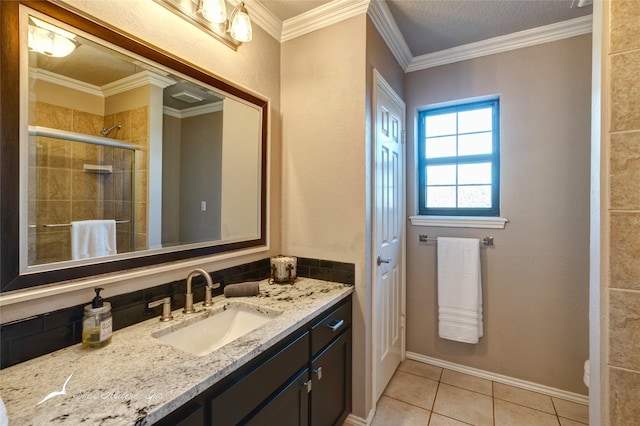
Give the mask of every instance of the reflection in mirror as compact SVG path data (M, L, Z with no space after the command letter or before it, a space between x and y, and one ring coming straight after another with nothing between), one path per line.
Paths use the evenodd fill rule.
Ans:
M29 37L29 116L32 135L29 139L29 251L29 265L81 259L192 243L255 238L259 235L259 174L260 110L210 88L131 57L60 27L54 22L29 15L29 33L48 32L50 36ZM60 39L75 47L58 54L54 51ZM41 38L49 39L49 46L36 45ZM70 131L71 136L54 130Z
M28 78L20 82L20 95L26 108L22 115L20 168L22 172L19 191L23 209L20 213L20 275L29 274L29 279L14 288L49 283L51 278L34 279L34 274L56 270L54 281L95 274L96 268L77 272L87 265L113 263L97 271L105 272L264 244L265 228L266 102L198 70L136 42L128 41L128 51L112 42L123 38L116 33L110 43L99 39L90 31L94 26L102 36L111 32L48 3L43 8L56 11L56 19L20 5L19 23L27 37L20 40L21 56L28 62ZM63 21L65 16L73 16L72 22L82 24L78 30ZM14 289L3 280L2 290ZM154 62L140 55L146 53L153 57Z

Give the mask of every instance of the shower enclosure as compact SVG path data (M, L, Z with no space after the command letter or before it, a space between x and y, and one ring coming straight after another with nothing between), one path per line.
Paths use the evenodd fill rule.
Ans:
M71 260L71 221L101 219L114 219L116 223L116 246L118 254L136 250L135 168L137 145L110 138L40 126L29 126L28 214L29 224L28 263L34 265Z

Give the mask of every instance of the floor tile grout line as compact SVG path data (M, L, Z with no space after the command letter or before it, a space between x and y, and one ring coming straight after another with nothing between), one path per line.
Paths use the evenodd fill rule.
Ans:
M560 425L559 418L559 413L555 403L552 397L551 398L552 406L556 415L557 418L558 416L558 422Z
M433 412L435 408L435 404L438 394L438 393L440 389L440 382L438 382L436 388L436 392L435 392L431 408L431 412Z
M582 425L588 426L588 423L584 423L580 421L576 420L563 416L556 416L558 417L558 421L560 421L561 418L563 418L579 424Z
M533 407L520 403L497 397L493 397L494 401L496 399L505 402L509 403L522 407L527 408L546 414L554 416L559 417L559 416L556 411L554 406L554 413L552 413Z
M492 422L493 426L496 426L496 416L495 397L495 393L494 386L495 382L491 380L492 403L492 414L493 414L492 418Z
M473 423L469 423L465 421L446 415L440 413L436 413L432 411L432 415L433 413L437 414L442 417L453 420L457 422L465 424L465 425L474 426Z
M402 400L397 398L383 393L381 396L385 396L386 397L403 403L420 409L426 411L431 412L431 410L419 406L407 401Z
M414 376L437 382L439 383L440 382L440 378L436 379L438 380L428 377L426 377L422 375L414 373L414 372L403 370L398 369L398 370L395 371L399 371L405 373L410 374Z
M448 386L454 387L458 389L465 390L480 395L490 398L494 398L493 395L488 395L484 393L480 392L470 389L444 382L439 382Z

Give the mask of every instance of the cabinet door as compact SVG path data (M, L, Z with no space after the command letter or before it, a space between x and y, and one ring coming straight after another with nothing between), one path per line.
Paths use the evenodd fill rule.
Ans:
M247 369L243 368L229 376L230 385L225 384L224 391L212 398L210 403L211 411L211 426L235 426L255 410L262 405L295 374L303 369L308 371L309 349L309 333L307 332L289 344L283 349L271 355L265 360L260 359L261 365Z
M312 366L311 417L311 426L318 426L341 425L351 410L351 329L349 329L313 359Z
M156 424L158 426L205 426L204 409L202 405L198 403L188 403L187 405L177 410L166 417Z
M304 426L308 425L309 416L308 415L309 398L308 391L308 378L309 370L305 369L293 379L272 399L259 411L244 424L254 426L272 426L276 425L289 426L293 426L297 425Z

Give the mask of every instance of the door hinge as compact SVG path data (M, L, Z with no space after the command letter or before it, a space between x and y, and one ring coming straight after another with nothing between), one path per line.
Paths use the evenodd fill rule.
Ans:
M405 315L401 315L400 318L400 326L402 329L406 328L406 319Z
M402 144L406 143L406 131L404 128L401 132L401 142Z

